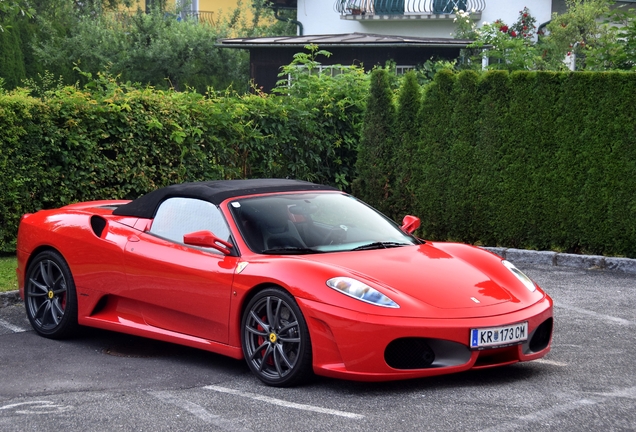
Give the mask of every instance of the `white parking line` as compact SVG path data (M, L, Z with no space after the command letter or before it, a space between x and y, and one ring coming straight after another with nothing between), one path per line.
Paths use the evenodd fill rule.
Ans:
M618 389L608 393L587 393L597 397L586 398L559 405L552 408L521 416L511 421L507 422L485 429L480 430L479 432L497 432L512 431L533 422L545 421L559 414L577 409L584 406L588 406L606 402L610 399L615 398L621 398L636 399L636 387L629 387L631 388Z
M584 315L590 316L600 320L606 321L617 324L624 325L635 325L636 323L625 319L603 314L569 305L555 302L554 306L561 309L570 310L578 313Z
M218 386L211 385L203 387L203 388L223 393L231 394L280 406L302 410L309 411L355 419L361 419L365 417L359 414L324 408L316 406L301 404L252 393L232 389Z
M547 420L559 414L580 408L582 406L586 406L593 405L599 402L598 400L584 399L583 399L560 405L550 409L546 409L538 412L519 417L512 421L504 423L486 429L482 429L478 432L503 432L516 430L529 423Z
M631 399L636 399L636 387L633 387L629 388L620 390L616 390L610 393L593 393L601 396L610 397L626 398Z
M19 414L36 414L38 415L55 414L67 411L73 409L73 406L58 405L51 401L26 401L28 402L23 402L11 404L0 407L0 410L11 410L15 408L21 408L14 411ZM21 409L26 408L28 409Z
M562 367L567 366L567 363L559 362L554 360L544 359L536 359L538 360L534 360L533 363L538 363L545 364Z
M149 392L149 394L165 402L181 408L197 417L207 423L209 423L225 431L238 432L251 432L251 430L242 427L211 413L204 408L196 404L179 398L166 391L156 391L152 392Z
M16 333L29 331L28 330L18 326L16 326L2 319L0 319L0 326L1 326L7 329Z

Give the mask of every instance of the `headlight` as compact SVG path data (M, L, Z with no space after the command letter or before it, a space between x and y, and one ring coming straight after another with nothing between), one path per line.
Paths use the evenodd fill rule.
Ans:
M502 264L512 272L532 293L536 290L536 284L527 276L517 268L510 262L506 260L502 260Z
M327 286L359 300L379 306L393 308L399 308L399 305L385 295L373 288L355 279L346 277L335 277L326 282Z

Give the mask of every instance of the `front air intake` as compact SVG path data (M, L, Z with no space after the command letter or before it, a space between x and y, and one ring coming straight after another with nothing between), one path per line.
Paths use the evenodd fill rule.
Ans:
M389 343L385 351L385 361L391 367L397 369L416 369L427 368L431 366L435 359L435 354L426 341L422 338L400 338Z
M552 333L553 325L553 318L549 318L538 326L534 332L530 340L529 345L529 349L533 352L537 352L542 350L546 348L550 341Z

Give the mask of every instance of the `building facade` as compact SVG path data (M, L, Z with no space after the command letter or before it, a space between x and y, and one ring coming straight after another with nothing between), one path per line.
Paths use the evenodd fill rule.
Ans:
M450 38L457 25L453 21L456 17L453 13L454 6L471 12L471 18L479 26L485 22L491 22L500 19L511 25L518 19L520 11L526 6L539 25L551 19L553 0L373 0L297 0L297 19L302 25L305 35L323 34L364 33L424 37Z
M215 24L221 16L231 13L238 5L238 0L165 0L166 6L172 8L176 6L181 12L182 15L191 17L203 22L210 24ZM138 0L129 8L127 8L129 12L134 12L140 10L147 12L152 8L161 4L161 0ZM248 14L250 14L249 8L243 1L243 10Z

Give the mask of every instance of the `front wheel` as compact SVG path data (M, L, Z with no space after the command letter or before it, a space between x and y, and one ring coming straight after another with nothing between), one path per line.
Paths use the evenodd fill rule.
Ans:
M77 320L77 304L75 286L71 272L66 262L60 254L54 251L45 251L40 253L32 260L27 269L25 284L25 304L27 316L34 330L41 335L49 338L58 339L69 337L76 333L78 327Z
M312 361L311 342L306 322L297 304L291 295L279 288L267 288L255 295L248 304L243 314L242 321L242 342L243 352L249 367L256 376L267 385L282 387L297 385L308 379L311 374Z

